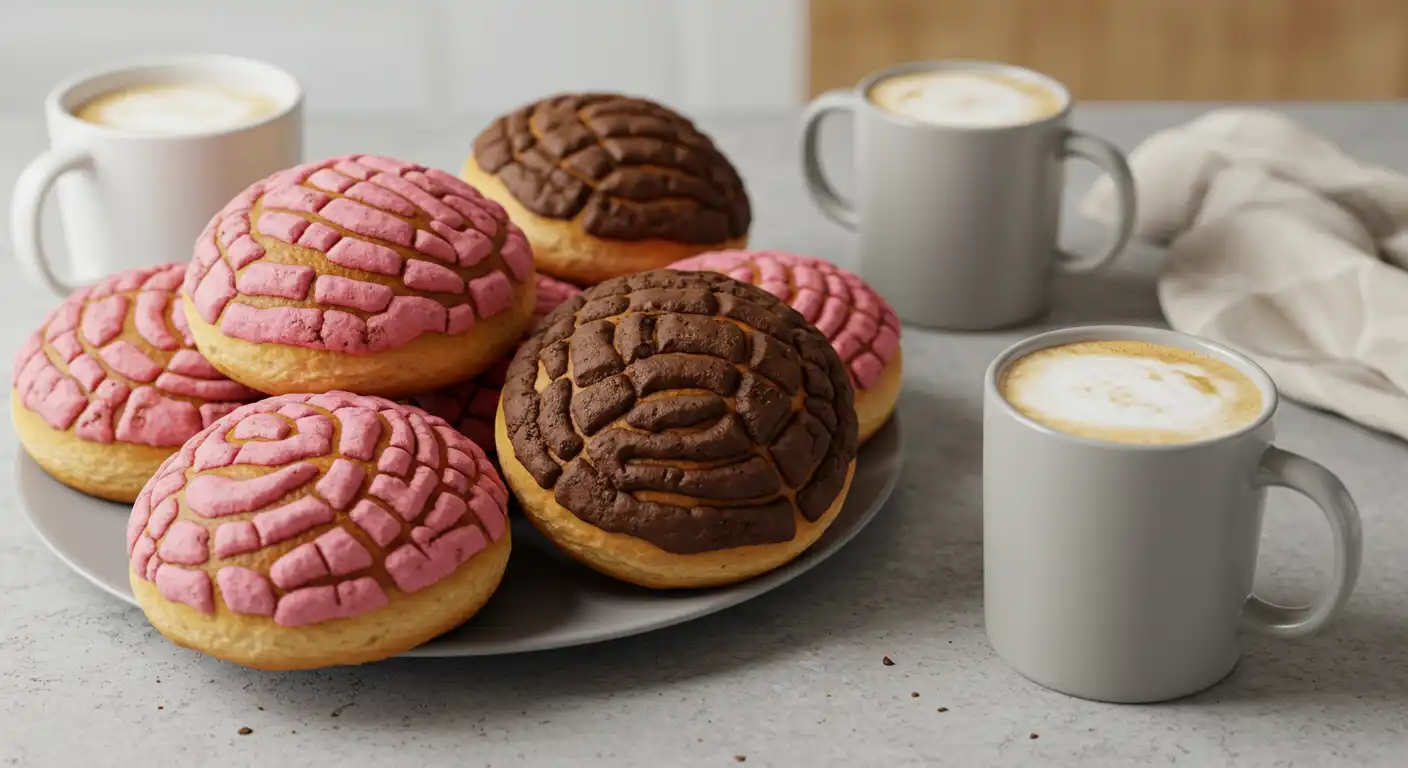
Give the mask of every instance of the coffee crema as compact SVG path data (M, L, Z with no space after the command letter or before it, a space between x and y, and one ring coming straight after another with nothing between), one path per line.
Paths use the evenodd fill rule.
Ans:
M1264 408L1263 394L1255 382L1232 365L1203 354L1171 346L1131 339L1072 343L1036 351L1011 363L1001 374L998 384L1001 395L1019 412L1043 425L1074 435L1130 444L1178 444L1207 440L1234 432L1257 420Z
M1049 87L999 71L977 70L930 70L897 75L883 79L870 88L867 95L872 102L888 112L939 126L970 127L996 127L1034 122L1057 113L1064 107L1065 99Z
M279 106L273 99L261 94L215 85L195 83L170 83L145 85L113 91L91 99L74 111L75 116L87 122L107 127L135 132L167 135L198 133L243 126L278 112Z

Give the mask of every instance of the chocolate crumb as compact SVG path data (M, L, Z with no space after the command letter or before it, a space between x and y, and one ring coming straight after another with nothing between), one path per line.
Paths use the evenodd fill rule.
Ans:
M888 656L883 656L882 662L884 666L892 666L896 663Z
M248 727L241 727L238 731L238 735L248 735L253 733L252 729Z
M257 706L257 709L260 711L264 711L264 708L261 706Z
M741 763L746 761L746 756L742 755L735 755L734 757L735 761Z
M911 692L910 696L912 697L910 698L916 698L920 697L920 696L919 692Z
M160 705L158 705L157 708L159 710L164 710L164 706Z
M1039 734L1032 732L1029 737L1031 740L1035 740L1039 738Z
M945 713L949 711L949 708L945 707L938 707L936 711L940 713Z

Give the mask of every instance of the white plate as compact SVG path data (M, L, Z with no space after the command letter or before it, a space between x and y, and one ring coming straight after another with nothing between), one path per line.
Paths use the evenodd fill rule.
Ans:
M740 584L710 590L663 592L634 587L600 575L563 556L520 516L513 516L513 553L502 585L483 610L466 624L403 655L411 657L447 657L503 654L575 646L647 632L711 614L775 589L825 560L848 542L875 516L891 493L901 472L901 431L895 419L863 446L845 507L822 538L802 556L775 571ZM128 507L87 496L58 483L22 452L16 465L17 487L23 509L39 536L69 567L110 594L135 606L128 582L124 546Z

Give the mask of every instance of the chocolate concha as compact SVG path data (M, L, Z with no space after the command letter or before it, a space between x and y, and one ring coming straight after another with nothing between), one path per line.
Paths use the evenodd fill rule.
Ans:
M688 119L659 103L614 93L559 94L527 105L494 121L476 140L461 176L504 207L529 238L540 270L578 284L593 284L609 278L661 267L707 249L742 247L751 222L751 207L741 177L716 145Z
M400 653L458 625L478 611L496 589L508 560L507 490L482 450L439 418L383 398L333 392L316 395L283 395L240 407L191 439L156 472L133 505L127 532L130 584L152 625L174 642L228 660L263 669L297 669L367 662Z
M607 281L562 304L520 348L507 372L495 436L505 478L530 520L562 549L591 567L618 578L649 587L700 587L739 581L780 566L811 546L840 511L853 473L858 441L854 396L847 368L823 335L794 310L768 292L717 273L658 270Z
M705 253L673 264L672 269L714 271L759 286L782 299L813 323L829 340L849 369L856 389L856 403L862 444L887 422L897 406L902 381L901 322L889 304L860 277L821 259L778 251L736 250Z

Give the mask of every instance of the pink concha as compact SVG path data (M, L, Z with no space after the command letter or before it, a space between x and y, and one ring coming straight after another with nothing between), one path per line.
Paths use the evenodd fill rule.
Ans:
M505 381L510 356L479 375L458 384L436 391L412 396L409 402L446 421L477 444L483 447L491 460L496 459L494 425L502 387Z
M895 356L899 349L901 326L896 313L883 298L855 274L820 259L778 251L729 250L704 253L672 264L671 269L713 271L762 287L787 302L826 335L849 370L858 388L867 389L877 384L885 367Z
M296 627L380 610L400 595L417 592L447 577L507 533L506 488L481 448L441 419L415 407L380 398L335 391L317 395L283 395L239 407L197 434L151 478L134 504L127 529L128 552L133 576L152 582L161 597L211 615L224 611L267 618L279 626ZM277 550L261 558L249 555L271 547ZM384 461L391 453L405 460Z
M79 439L99 443L126 443L175 448L230 410L259 397L259 393L224 377L196 350L187 328L179 295L186 264L171 263L120 272L69 296L24 343L14 358L12 386L24 407L40 416L52 429L71 432Z
M522 232L469 184L434 169L375 155L346 155L287 169L255 183L218 213L199 238L183 284L201 318L228 336L256 343L272 343L352 354L370 354L401 346L427 333L457 334L470 332L477 323L509 311L522 284L534 273L532 252Z
M445 420L485 449L491 459L495 459L494 423L501 390L512 353L492 368L464 382L436 391L412 396L408 401ZM538 325L558 306L582 290L576 286L539 273L536 278L537 288L533 325Z
M536 279L536 301L533 313L533 325L537 325L558 306L573 296L581 293L581 289L576 286L543 274L537 274Z

